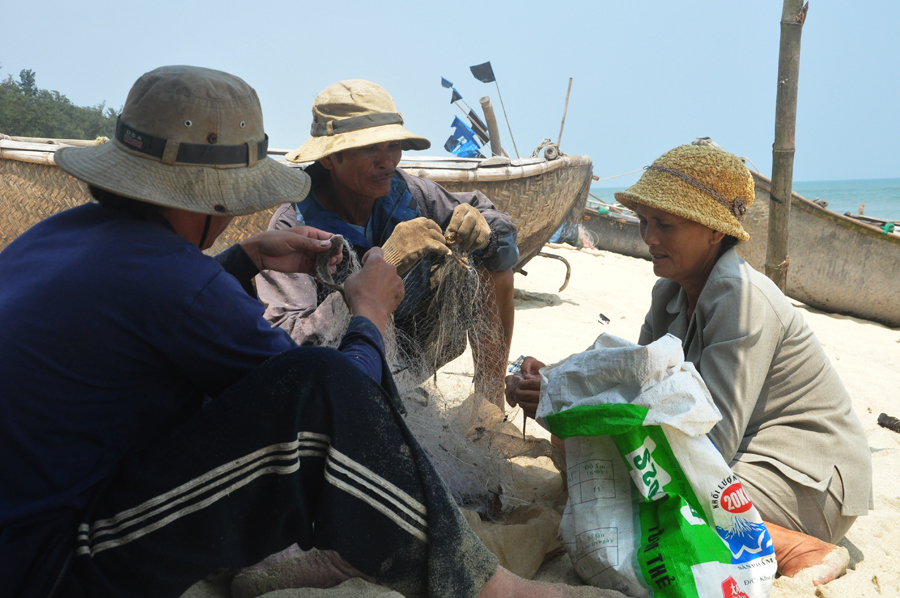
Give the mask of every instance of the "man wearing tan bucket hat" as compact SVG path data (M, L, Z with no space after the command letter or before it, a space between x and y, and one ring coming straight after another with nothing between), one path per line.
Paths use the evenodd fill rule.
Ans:
M499 210L480 192L452 193L430 180L414 177L397 167L403 150L422 150L430 147L430 141L407 131L390 95L380 86L365 80L345 80L329 86L314 99L311 137L300 147L286 156L287 161L312 164L306 169L313 181L309 196L278 208L269 229L281 230L304 224L344 236L360 256L371 247L383 247L385 260L395 265L403 278L407 295L395 314L395 326L419 345L414 349L429 355L428 338L435 315L427 312L432 266L451 254L448 243L473 254L488 298L482 308L489 319L488 327L500 332L491 343L469 332L476 358L475 373L476 392L502 404L503 380L513 328L514 315L512 266L517 262L516 229L510 217ZM310 276L263 273L257 281L260 297L267 305L266 318L286 330L300 344L314 343L334 327L332 297L322 302L314 279ZM458 356L466 346L464 334L461 345L435 355L430 367L436 368Z
M345 281L345 293L354 318L339 350L297 347L285 332L262 319L263 306L244 289L261 268L310 273L315 257L329 246L329 234L302 226L252 237L214 259L203 254L232 218L306 194L308 177L267 159L261 109L255 91L237 77L206 68L162 67L140 77L129 94L113 142L97 147L61 149L55 156L60 168L86 182L97 201L57 214L28 230L0 253L0 380L0 455L0 595L22 597L176 597L218 568L245 568L294 544L338 551L350 564L345 569L414 596L515 595L526 583L502 569L469 528L390 399L395 389L384 357L381 330L402 295L402 282L377 248L368 253L362 270Z

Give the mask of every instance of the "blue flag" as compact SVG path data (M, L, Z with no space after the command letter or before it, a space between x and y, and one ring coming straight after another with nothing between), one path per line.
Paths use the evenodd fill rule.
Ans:
M475 132L466 124L457 117L455 117L452 125L454 132L444 145L445 149L449 152L460 157L470 158L483 157L476 139Z
M441 81L442 87L447 88L452 88L453 86L452 82L451 82L445 78L441 77Z
M496 80L489 60L488 62L469 67L474 77L484 83L494 82Z

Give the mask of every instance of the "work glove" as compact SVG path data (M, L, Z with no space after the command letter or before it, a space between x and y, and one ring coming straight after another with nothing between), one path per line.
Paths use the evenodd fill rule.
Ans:
M436 253L447 256L451 253L439 226L433 221L423 217L419 217L409 221L399 223L389 238L382 247L384 260L396 267L398 275L402 275L410 269L428 253Z
M463 203L455 208L446 232L449 244L457 243L461 251L466 252L482 249L488 245L491 232L489 225L482 214L472 205Z

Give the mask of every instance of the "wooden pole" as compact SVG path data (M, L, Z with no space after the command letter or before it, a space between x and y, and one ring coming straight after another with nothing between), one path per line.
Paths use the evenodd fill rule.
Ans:
M768 226L768 244L765 267L765 274L784 292L786 288L789 260L788 249L789 227L792 190L792 176L795 146L796 109L797 105L801 35L808 8L808 2L804 5L802 0L784 0L781 26L776 107L775 138L773 146L773 163L770 212Z
M563 131L566 116L569 98L573 79L570 76L569 80L567 92L562 120L561 127L557 143L557 147L559 147Z
M496 156L506 155L501 146L496 118L490 100L489 96L485 96L479 99L485 116L485 121L488 127L490 139L490 143L492 154Z

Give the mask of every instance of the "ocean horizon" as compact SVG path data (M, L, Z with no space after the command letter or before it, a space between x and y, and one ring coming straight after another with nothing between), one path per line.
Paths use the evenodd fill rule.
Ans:
M900 221L900 178L882 178L880 179L868 179L821 181L794 181L792 186L794 192L810 200L821 199L829 202L826 208L839 214L851 213L857 215L860 204L864 204L864 215L891 221ZM625 190L625 187L609 187L591 186L591 193L610 203L615 203L614 192Z

